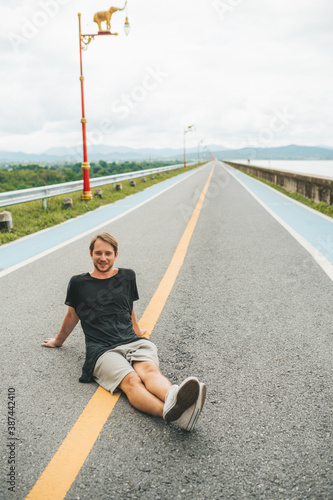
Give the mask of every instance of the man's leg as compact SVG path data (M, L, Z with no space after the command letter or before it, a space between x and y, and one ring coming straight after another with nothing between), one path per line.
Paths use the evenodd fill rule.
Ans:
M141 340L136 342L119 347L105 353L98 359L93 373L95 380L107 390L113 393L118 389L122 390L127 396L129 401L136 409L154 416L162 417L167 422L174 422L185 430L192 430L193 414L197 414L197 405L201 410L203 401L200 396L202 384L194 377L188 377L179 385L173 385L160 371L158 367L158 359L156 346L147 340ZM182 421L178 420L184 415ZM191 429L188 428L191 423Z
M154 362L143 361L133 363L133 367L149 392L153 394L163 401L167 401L163 408L163 418L167 421L173 421L182 428L188 430L193 430L204 403L206 392L205 385L201 383L194 377L187 378L180 386L174 385L162 374L157 366Z
M149 414L155 416L163 417L164 402L157 397L148 390L145 386L139 375L135 372L131 372L123 379L119 386L119 387L126 395L128 399L132 406L141 411Z
M139 361L133 363L133 367L136 372L139 376L147 390L163 402L165 401L165 397L168 391L172 385L170 381L163 375L157 366L154 362L146 361Z
M179 386L172 385L170 381L162 374L154 362L143 361L133 363L133 367L135 371L130 373L124 378L119 387L127 396L129 401L136 409L154 416L162 417L167 421L173 421L180 427L189 431L193 430L198 418L205 400L206 389L204 384L200 384L194 377L189 377ZM169 391L168 397L167 409L163 401ZM196 395L197 384L200 392ZM157 397L153 393L153 391L157 393ZM173 394L169 395L172 390Z
M128 346L121 346L105 353L97 360L93 374L94 378L99 385L114 394L118 388L126 394L131 404L136 408L141 411L155 416L159 416L163 417L163 411L164 403L157 397L149 392L146 388L139 375L125 358L126 350ZM156 364L151 362L154 366Z

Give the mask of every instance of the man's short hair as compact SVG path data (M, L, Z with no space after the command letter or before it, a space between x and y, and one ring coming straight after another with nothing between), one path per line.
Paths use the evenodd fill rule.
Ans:
M106 232L102 232L94 236L92 240L91 241L89 248L91 254L92 254L94 249L94 245L97 239L100 239L110 244L114 249L115 255L118 251L118 244L114 237L110 235L110 234Z

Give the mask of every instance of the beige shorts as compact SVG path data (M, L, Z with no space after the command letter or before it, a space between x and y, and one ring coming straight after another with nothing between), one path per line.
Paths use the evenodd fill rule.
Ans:
M113 394L116 392L119 385L125 377L125 376L134 371L135 371L132 366L133 362L142 361L150 361L159 366L158 354L156 346L150 341L146 339L142 339L137 341L111 349L100 356L97 361L93 373L93 377L96 382L105 389L109 391Z

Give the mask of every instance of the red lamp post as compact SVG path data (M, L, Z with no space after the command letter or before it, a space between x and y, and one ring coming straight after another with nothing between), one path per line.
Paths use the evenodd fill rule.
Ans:
M81 94L82 116L81 121L82 125L83 147L83 161L82 165L83 185L83 189L82 200L91 200L93 197L90 188L90 173L89 175L90 166L88 161L86 131L86 125L87 121L85 117L84 94L84 87L83 83L84 81L82 61L82 50L87 50L88 45L95 36L108 35L118 35L118 33L111 33L111 17L113 13L119 10L124 10L127 5L127 0L126 0L124 8L120 9L120 8L111 7L109 11L96 13L93 20L98 24L99 30L98 34L81 34L81 13L78 14L79 24L79 38L80 60L80 76ZM125 34L128 35L130 28L127 15L126 17L124 28ZM107 30L103 31L101 29L101 22L106 21L107 25Z
M82 165L83 183L83 189L82 200L88 200L92 199L92 194L90 188L90 179L89 172L90 166L88 162L87 148L86 135L86 120L85 116L84 95L84 81L82 65L82 48L81 21L81 15L79 12L78 16L79 20L79 31L80 53L80 71L81 93L82 116L81 121L82 125L83 145L83 161Z

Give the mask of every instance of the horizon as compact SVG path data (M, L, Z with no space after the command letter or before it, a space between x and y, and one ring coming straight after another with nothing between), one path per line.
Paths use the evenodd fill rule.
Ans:
M200 152L205 148L214 147L215 151L220 151L215 148L221 147L221 151L240 151L246 149L268 150L273 149L280 149L293 147L300 148L309 148L326 149L329 151L333 150L333 146L319 145L290 144L274 146L263 146L255 147L247 146L240 148L228 148L222 145L216 144L209 144L205 145L200 145ZM131 151L143 151L150 150L155 151L168 150L182 153L184 148L180 147L153 147L149 146L143 147L133 147L125 145L120 145L96 144L94 145L88 145L88 150L94 148L98 151L94 153L99 155L98 148L113 148L115 153L117 152L116 148L125 148ZM50 151L59 149L60 150L64 150L64 154L51 153L55 156L63 156L68 150L82 150L82 144L78 144L72 147L68 146L56 146L37 152L28 152L21 150L10 150L0 149L0 153L2 153L32 155L43 155L51 154ZM187 146L186 151L197 152L199 146Z

